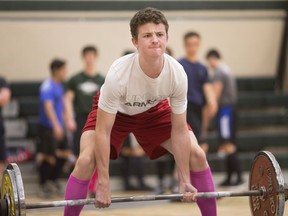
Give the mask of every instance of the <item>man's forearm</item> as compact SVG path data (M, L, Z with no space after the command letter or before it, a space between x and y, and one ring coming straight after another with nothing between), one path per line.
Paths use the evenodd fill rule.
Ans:
M5 88L5 89L0 90L0 106L4 106L10 102L11 95L11 91L10 90Z
M66 122L72 119L74 119L74 112L72 102L70 99L66 98L65 99L65 113L64 117L65 115L65 120Z
M106 135L104 135L99 131L96 130L95 141L96 141L95 146L95 151L96 165L98 172L98 184L101 185L105 184L109 184L109 168L110 148L110 136Z
M189 167L190 162L190 158L191 150L189 133L187 129L182 132L177 132L172 130L171 136L172 148L173 153L176 164L176 167L179 180L179 183L189 183L190 181L189 171L190 165Z
M50 102L45 102L44 106L45 108L45 112L47 116L53 127L53 128L58 126L60 125L57 119L56 114L54 110L52 102L48 101Z

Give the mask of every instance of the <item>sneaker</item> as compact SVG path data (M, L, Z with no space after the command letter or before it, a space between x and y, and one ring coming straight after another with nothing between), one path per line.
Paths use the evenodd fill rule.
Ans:
M58 196L62 196L63 195L62 191L62 187L59 181L57 180L54 181L49 184L51 190L54 194Z
M230 180L227 179L225 180L219 184L219 186L224 187L234 186L233 182L232 184Z
M139 188L139 190L144 191L153 191L153 188L145 184L142 184Z
M245 183L246 182L241 179L239 179L232 185L237 186L239 186Z
M139 190L135 187L131 185L125 185L124 187L125 191L136 191Z
M51 191L48 186L47 184L43 184L45 185L41 185L40 188L39 197L44 199L48 199L52 197L52 195Z
M165 193L165 190L163 186L160 186L156 188L153 193L156 195L160 195Z

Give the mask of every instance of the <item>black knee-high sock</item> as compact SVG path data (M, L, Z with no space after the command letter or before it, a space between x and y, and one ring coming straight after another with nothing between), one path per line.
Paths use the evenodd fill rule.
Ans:
M55 181L60 178L63 168L64 165L66 161L66 159L60 158L56 158L56 163L53 167L51 164L51 173L50 177L52 181Z
M232 154L231 155L232 159L231 160L231 164L233 172L235 172L237 175L237 182L243 181L242 180L242 173L241 166L238 156L237 152L236 152Z
M233 154L229 154L228 156L227 154L226 161L226 173L227 177L226 178L226 182L229 183L231 182L231 178L234 170L233 171L233 166L232 164L234 159L233 158Z
M41 186L45 185L45 184L49 178L49 171L50 171L49 167L49 163L45 161L44 161L38 166L39 178L40 176L39 181L39 182Z

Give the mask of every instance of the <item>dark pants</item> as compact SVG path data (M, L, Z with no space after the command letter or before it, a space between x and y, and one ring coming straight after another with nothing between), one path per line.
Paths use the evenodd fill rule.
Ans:
M6 158L6 152L5 137L5 130L3 122L3 119L0 119L0 162L5 162Z
M37 143L37 153L41 153L47 156L49 156L55 158L56 162L54 165L50 164L49 162L45 160L41 162L38 166L38 170L40 178L39 180L41 186L45 185L45 184L48 180L55 181L61 176L63 166L64 166L66 159L56 157L56 151L57 149L62 150L67 150L68 146L66 137L61 141L56 140L53 133L53 129L51 128L46 127L42 125L39 125L39 139Z
M82 134L82 130L85 125L87 118L88 114L86 115L82 114L84 115L78 115L75 120L77 125L77 129L75 133L74 132L73 143L73 151L74 155L79 156L80 152L80 139Z
M193 103L189 103L188 101L187 112L187 122L190 126L192 128L193 132L199 143L200 144L205 142L202 138L202 109L203 107Z

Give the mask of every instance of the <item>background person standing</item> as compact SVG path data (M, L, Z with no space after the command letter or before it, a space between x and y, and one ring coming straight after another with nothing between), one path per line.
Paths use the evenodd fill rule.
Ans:
M63 83L65 79L67 71L65 61L59 59L55 59L50 63L51 77L47 79L41 84L39 96L40 97L39 116L39 139L37 143L37 148L36 161L40 178L41 196L46 198L51 196L51 188L49 183L52 183L56 188L59 193L61 188L57 180L60 176L64 164L71 153L68 147L67 141L64 130L64 90Z
M4 77L0 76L0 184L2 180L2 176L5 164L6 156L5 134L4 121L2 115L2 107L9 103L10 101L11 96L11 92L9 86Z
M222 155L226 155L226 171L227 175L225 180L221 184L221 186L225 186L238 185L243 183L242 174L240 164L237 153L236 141L237 127L237 86L236 81L230 70L228 66L221 62L221 58L220 53L216 50L209 50L206 57L209 65L212 69L213 75L212 79L213 87L219 106L217 118L218 131L220 144L218 152ZM232 174L236 172L237 178L235 182L231 182Z
M178 61L183 66L188 78L188 93L187 97L188 101L187 112L187 122L191 127L199 143L203 150L207 153L208 151L208 144L206 143L205 136L208 129L206 120L213 116L214 116L217 110L217 104L216 100L209 77L208 72L206 68L198 59L198 54L201 42L200 34L191 31L184 35L184 44L186 56ZM206 112L203 112L205 108Z

